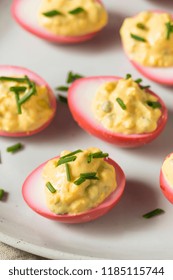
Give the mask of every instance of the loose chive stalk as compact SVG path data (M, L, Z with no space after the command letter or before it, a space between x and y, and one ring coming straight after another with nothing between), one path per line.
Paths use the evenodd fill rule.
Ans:
M145 42L146 42L146 39L137 35L136 35L132 33L130 34L131 38L132 38L138 41Z
M25 92L27 88L28 87L23 87L25 86L21 87L13 86L15 87L10 87L10 91L21 93L19 92Z
M75 156L70 156L72 157L60 158L58 162L57 161L57 166L61 165L62 164L70 162L75 161L77 157Z
M47 12L42 13L44 16L49 17L53 17L59 15L63 16L62 15L64 14L57 10L52 10Z
M68 157L70 157L78 153L82 152L82 150L80 149L76 150L75 151L65 155L60 158L61 159Z
M81 177L76 180L74 182L75 185L79 185L83 183L83 181L84 183L86 179L82 177Z
M7 147L6 151L9 152L14 153L22 149L23 147L24 146L20 143L16 143L18 144L15 144L11 146Z
M64 92L68 91L69 87L65 86L60 86L55 89L57 90L64 91Z
M155 216L165 213L165 211L159 208L158 208L154 210L143 215L143 216L145 219L149 219Z
M83 76L79 74L76 74L71 71L68 73L67 79L66 80L67 84L71 83L78 79L83 78Z
M78 7L68 12L70 14L75 15L86 11L81 7Z
M147 27L142 23L138 23L136 24L137 28L144 30L147 30Z
M5 192L3 189L0 189L0 200L2 200Z
M49 190L51 193L55 193L56 191L56 190L50 182L48 182L47 181L46 186Z
M93 153L88 155L88 159L87 162L90 163L93 158L105 158L109 156L109 154L107 153L99 152L95 152L97 153Z
M132 75L130 74L126 74L125 80L126 79L128 79L132 77Z
M146 102L148 106L152 107L153 109L160 108L161 108L161 104L157 101L151 101L149 100Z
M173 24L172 26L171 22L168 22L165 24L167 29L166 38L168 41L170 38L172 32L173 34Z
M140 88L143 89L149 89L150 87L150 85L145 85L147 86L140 85Z
M116 98L117 103L118 103L123 110L126 110L126 106L121 98Z
M67 103L66 104L68 103L67 98L59 94L58 97L59 101L63 103Z
M67 177L67 181L71 182L69 181L71 181L70 168L68 164L69 163L65 163L66 173Z

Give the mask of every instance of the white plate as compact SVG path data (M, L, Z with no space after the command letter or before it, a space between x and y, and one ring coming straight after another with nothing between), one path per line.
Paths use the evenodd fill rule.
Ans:
M169 109L169 120L165 130L158 139L144 147L130 150L117 148L93 137L81 130L73 120L65 104L59 104L56 118L49 128L37 135L31 137L19 139L1 138L0 143L2 162L0 166L0 184L9 194L6 202L0 202L0 240L15 247L52 259L87 259L91 258L116 259L173 259L173 225L171 221L173 214L173 207L163 196L159 187L159 172L164 157L173 150L172 132L173 106L173 94L171 89L157 85L144 78L144 84L151 84L153 90L163 98ZM27 175L39 164L59 154L62 149L70 149L85 148L89 146L96 146L109 153L112 158L118 162L125 172L127 177L126 189L123 197L117 206L105 216L93 222L79 225L66 225L46 219L31 211L22 199L21 190L22 183ZM124 17L146 9L164 9L168 11L173 10L172 1L165 0L162 4L158 1L147 1L131 0L129 6L126 1L104 1L107 8L110 12L110 22L107 28L93 40L79 45L71 46L54 45L37 38L23 30L12 20L9 10L11 1L3 0L0 3L0 34L1 42L0 46L1 64L9 64L27 67L41 75L53 88L64 83L68 71L72 70L85 75L116 75L123 76L127 73L132 73L135 79L140 76L127 60L121 48L118 30ZM165 209L165 214L149 220L142 219L143 214L158 207ZM19 141L26 145L24 150L13 155L6 153L6 147Z

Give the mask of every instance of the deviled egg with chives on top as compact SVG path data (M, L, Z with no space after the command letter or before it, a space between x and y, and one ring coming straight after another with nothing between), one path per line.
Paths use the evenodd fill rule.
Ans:
M68 104L73 117L76 121L83 129L97 137L106 141L122 147L134 147L143 145L155 139L161 132L165 126L167 119L167 110L164 103L161 98L148 89L148 86L141 85L141 79L133 80L129 73L125 78L110 76L105 76L82 78L72 83L68 92Z
M169 13L158 11L144 11L134 16L125 19L120 30L120 33L124 50L127 55L129 59L132 63L137 69L141 73L148 78L158 83L169 85L173 85L173 16Z
M75 43L82 42L88 40L92 38L107 24L108 20L108 16L106 11L101 1L99 0L54 0L13 0L12 7L12 14L15 20L25 29L35 35L39 37L52 42L63 43Z
M51 122L55 116L56 108L56 99L53 92L48 84L39 76L33 72L25 68L14 66L10 66L2 65L0 68L0 130L0 136L18 137L23 136L29 136L37 133L41 131L47 127Z
M67 223L78 223L87 222L96 219L109 211L120 199L123 193L125 185L125 176L122 170L118 164L108 157L108 153L103 152L97 148L89 148L84 150L79 149L72 152L68 151L63 151L59 157L56 157L44 163L34 170L26 179L23 185L22 191L24 199L30 208L42 216L62 222Z

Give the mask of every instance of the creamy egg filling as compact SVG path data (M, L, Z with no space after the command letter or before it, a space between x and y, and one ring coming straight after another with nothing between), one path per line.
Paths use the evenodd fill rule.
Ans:
M72 0L74 1L68 0L43 0L41 4L40 9L38 15L38 23L52 33L58 35L71 36L75 36L82 35L98 31L107 24L107 12L101 4L94 0Z
M171 154L164 162L162 168L162 170L164 177L171 188L173 188L173 154Z
M53 112L51 107L47 88L44 86L39 86L29 80L25 80L26 75L25 77L17 77L16 78L14 74L11 81L9 77L0 77L0 130L8 132L27 132L32 131L38 128L44 124L51 116ZM23 82L20 82L20 79L24 80ZM19 81L15 81L15 79L19 79ZM27 81L32 84L30 86Z
M105 83L99 87L93 100L92 105L93 112L96 119L107 129L113 132L124 134L137 134L151 132L157 128L157 124L159 119L161 115L161 111L160 109L161 105L158 101L156 97L142 89L138 82L133 81L131 77L127 78Z
M130 18L125 19L121 28L120 32L124 48L130 58L131 59L145 66L164 67L173 66L173 20L171 15L167 13L157 13L146 11L147 12L142 12L135 16Z
M54 159L49 161L44 168L43 173L43 177L46 185L45 188L47 204L48 208L53 212L57 214L75 214L87 211L87 210L95 207L101 203L114 191L117 186L115 170L113 166L107 163L104 159L109 154L105 154L96 148L90 148L85 150L79 150L72 153L68 151L63 151L59 159Z

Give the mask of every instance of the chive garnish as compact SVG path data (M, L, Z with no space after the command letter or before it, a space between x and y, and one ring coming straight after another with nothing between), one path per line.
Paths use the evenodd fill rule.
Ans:
M12 86L14 87L10 87L10 91L17 92L21 93L19 92L25 92L27 88L28 87L21 86L23 87Z
M73 15L78 14L82 12L86 12L85 11L82 7L78 7L74 9L68 12L68 13Z
M67 103L66 104L68 103L67 98L59 94L58 97L59 101L63 103Z
M144 30L147 30L146 26L142 23L138 23L136 24L137 28Z
M138 83L138 84L142 82L142 79L140 78L133 81L137 83Z
M107 153L103 153L102 151L100 152L92 153L88 155L88 159L87 162L90 163L93 158L105 158L109 156L109 154Z
M56 191L56 190L50 182L48 182L47 181L46 186L49 190L51 193L55 193Z
M157 101L152 101L148 100L147 102L146 100L147 105L153 108L153 109L160 108L161 108L161 104Z
M80 149L76 150L75 151L65 155L60 158L61 159L68 157L70 157L78 153L82 152L82 150Z
M167 31L166 38L167 40L170 39L171 32L172 34L173 32L173 24L170 23L172 22L168 22L164 25L166 25Z
M128 79L132 77L132 75L130 74L126 74L125 80L126 79Z
M18 114L21 114L22 113L21 106L19 103L19 93L18 92L14 92L16 101L17 108Z
M42 13L44 16L49 17L53 17L59 15L63 16L62 15L64 14L57 10L52 10L47 12Z
M138 41L145 42L146 42L146 39L137 35L136 35L132 33L130 34L131 38L132 38Z
M165 213L165 211L159 208L156 209L143 215L144 218L149 219L155 216Z
M1 201L3 197L5 192L3 189L0 189L0 199Z
M140 85L140 88L143 89L148 89L152 86L148 85L145 86L141 85Z
M69 181L70 183L71 179L70 170L68 163L65 163L66 172L67 176L67 181Z
M78 179L74 181L75 186L76 185L79 185L83 183L83 181L84 183L86 179L82 177L79 177Z
M60 158L58 162L57 161L57 166L61 165L62 164L70 162L75 161L77 157L75 156L70 156L72 157Z
M26 78L21 78L11 77L1 76L0 79L0 81L9 81L22 82L20 83L26 82Z
M90 172L88 173L81 173L79 178L74 182L74 184L79 185L86 181L87 179L94 180L98 180L100 179L96 176L96 172Z
M34 82L30 83L32 84L31 87L31 89L27 92L29 93L26 93L23 97L19 99L19 104L21 105L27 101L30 97L36 93L36 86Z
M23 148L23 145L20 143L16 143L18 144L15 144L11 146L7 147L6 151L9 152L13 153L18 151L19 150Z
M117 103L118 103L123 110L126 110L126 106L121 98L116 98Z
M71 71L68 73L68 74L66 82L67 82L67 84L71 83L78 79L83 78L83 76L79 74L76 74Z
M60 86L55 89L57 90L64 91L68 91L69 87L65 86Z

